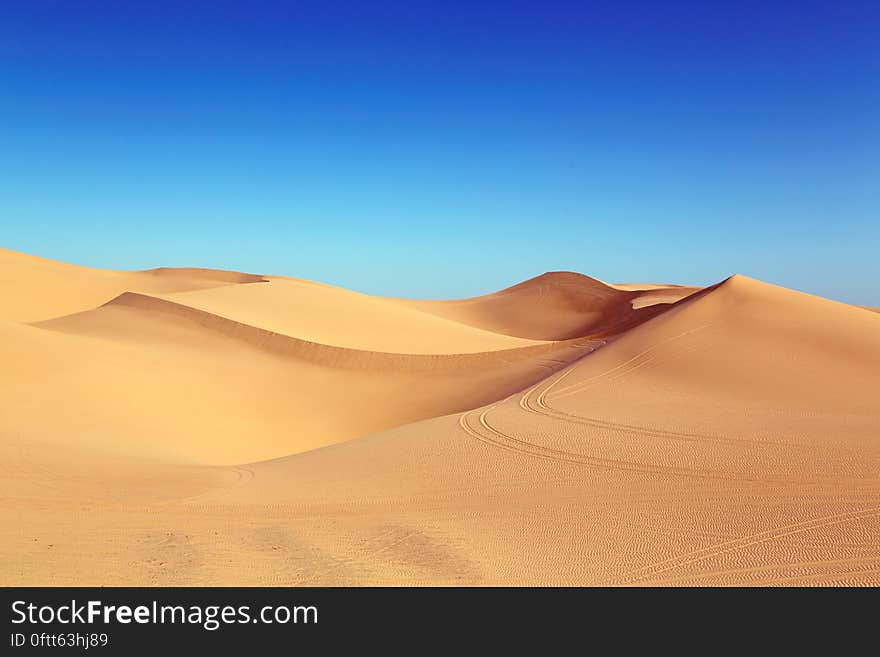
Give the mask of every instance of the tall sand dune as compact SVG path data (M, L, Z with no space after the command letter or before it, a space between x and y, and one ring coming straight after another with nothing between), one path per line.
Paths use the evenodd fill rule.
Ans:
M661 284L610 285L576 274L548 274L486 297L442 302L375 298L297 279L200 270L96 271L1 251L0 316L0 584L280 585L879 585L880 565L880 315L736 275L704 290Z
M639 307L633 302L643 295L644 291L621 290L593 278L572 272L550 272L495 293L463 300L441 301L405 301L409 306L472 326L502 334L537 340L563 340L589 334L613 334L618 333L662 312L662 308Z
M547 379L500 402L459 415L429 420L331 448L253 466L252 484L227 496L242 501L274 500L291 508L359 506L366 529L350 529L356 536L375 535L367 552L355 541L341 548L329 532L318 539L328 564L326 571L304 569L302 582L552 584L876 584L880 579L880 408L876 397L880 376L880 323L857 309L736 276L644 324ZM398 520L393 511L403 504L414 515ZM369 477L359 470L364 459L372 463ZM444 455L426 463L424 453Z

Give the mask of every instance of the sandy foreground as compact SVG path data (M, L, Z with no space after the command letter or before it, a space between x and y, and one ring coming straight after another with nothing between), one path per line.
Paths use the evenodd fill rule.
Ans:
M650 284L610 285L577 273L550 273L493 294L459 301L416 301L374 297L294 278L198 269L160 269L138 272L95 270L0 249L0 585L880 585L880 314L736 275L706 289Z

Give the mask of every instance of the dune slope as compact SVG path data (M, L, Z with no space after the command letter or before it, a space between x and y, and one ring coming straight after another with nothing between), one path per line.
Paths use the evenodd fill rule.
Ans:
M59 439L59 431L75 436L79 443L135 454L207 464L226 464L260 460L298 452L412 421L481 405L540 379L597 344L588 340L546 344L480 353L439 355L399 354L341 348L287 336L164 299L135 293L127 293L94 310L15 329L26 337L4 342L27 371L27 376L3 376L2 386L9 410L1 421L3 429ZM57 355L47 360L47 351Z
M268 276L267 282L257 285L239 285L175 293L164 297L185 305L276 332L316 342L355 349L414 354L471 353L533 345L541 342L501 334L420 311L392 301L308 281Z

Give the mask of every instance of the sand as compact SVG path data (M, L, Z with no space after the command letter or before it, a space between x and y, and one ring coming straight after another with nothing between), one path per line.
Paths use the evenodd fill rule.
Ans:
M611 284L570 272L549 273L490 295L455 301L419 301L374 297L293 278L199 269L160 269L134 273L88 269L0 249L0 585L879 585L880 577L880 314L739 276L705 289L665 284Z

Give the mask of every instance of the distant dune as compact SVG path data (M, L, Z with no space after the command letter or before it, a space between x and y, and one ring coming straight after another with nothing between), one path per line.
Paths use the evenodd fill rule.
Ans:
M651 303L637 303L638 299L657 296L657 287L646 290L624 290L580 274L569 272L550 272L493 294L474 298L455 301L406 301L406 305L471 326L502 334L540 340L563 340L589 335L605 334L612 335L649 319L664 310ZM679 300L684 294L667 294L667 301ZM666 292L667 287L657 286Z
M94 307L126 291L149 293L165 293L201 289L262 280L259 276L219 270L162 268L137 272L126 272L94 269L48 260L0 248L0 297L3 301L0 311L0 320L6 319L21 322L30 322L62 316Z
M422 301L375 297L300 279L204 269L95 270L0 249L0 498L0 585L879 585L880 576L880 314L736 275L705 289L669 284L610 284L572 272L551 272L489 295L453 301Z

